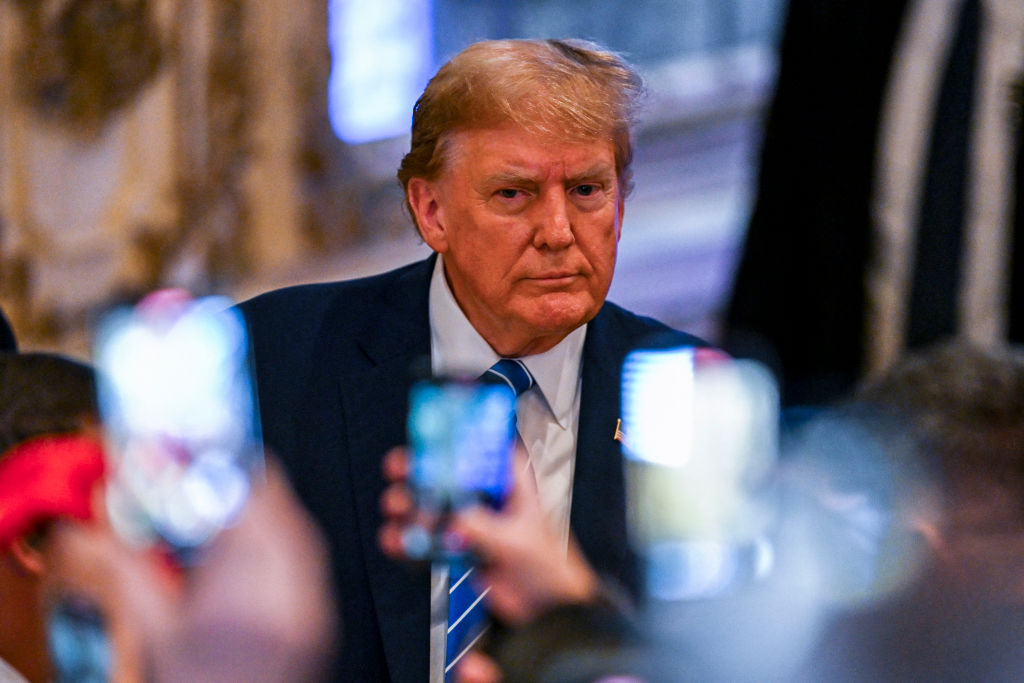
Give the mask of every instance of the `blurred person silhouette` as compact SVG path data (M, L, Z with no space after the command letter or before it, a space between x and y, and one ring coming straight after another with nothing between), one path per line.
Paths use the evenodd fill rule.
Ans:
M200 562L183 574L159 549L133 547L117 536L106 518L103 486L108 468L100 438L95 376L90 366L51 353L0 354L0 605L0 680L27 681L276 681L317 680L330 657L336 626L326 552L318 530L292 494L278 466L268 465L266 481L257 483L239 522L206 548Z
M421 262L361 280L300 286L263 294L240 305L250 327L264 438L283 463L300 496L327 533L346 635L337 673L338 679L440 680L459 654L460 638L446 636L449 620L444 602L449 578L442 564L433 571L412 571L384 556L376 544L384 479L379 465L388 449L405 442L409 391L416 377L413 366L427 358L433 374L479 377L499 361L516 359L530 380L517 405L517 427L533 464L542 503L566 544L571 529L594 568L636 591L637 567L627 542L621 448L615 439L621 364L626 352L652 334L671 334L679 345L704 343L605 301L613 274L626 198L631 188L632 126L643 85L636 71L617 55L582 40L511 40L477 42L452 58L430 81L414 108L411 145L398 173L417 230L434 254Z
M40 353L0 353L0 605L0 661L4 661L30 682L58 680L47 646L47 609L43 595L46 574L51 570L46 551L53 538L52 520L62 517L85 519L91 517L90 491L103 475L103 460L95 432L98 422L94 375L87 365L56 355Z
M1024 667L1024 604L1020 601L1024 560L1024 355L1019 347L984 348L951 341L906 354L888 371L810 419L789 426L779 462L777 519L774 525L771 571L744 589L710 600L677 604L647 615L653 655L665 672L653 680L775 680L798 681L1020 680Z
M914 533L924 551L899 586L880 599L840 611L829 621L814 655L804 671L806 680L867 681L942 680L1014 681L1024 676L1024 353L1019 347L984 349L962 343L946 343L906 355L890 372L862 388L844 412L884 437L883 450L891 462L921 467L915 494L904 489L901 524Z
M115 534L111 525L102 523L68 526L49 550L57 568L54 583L88 597L107 620L129 625L144 675L111 680L202 681L225 683L323 681L341 628L334 611L327 554L320 532L297 500L279 466L269 462L266 480L257 483L238 520L203 547L201 556L184 573L163 554L132 546Z
M1024 178L1020 151L1024 46L1024 4L1010 0L791 0L782 40L778 82L766 125L756 199L725 319L725 347L737 355L758 357L778 369L786 405L823 403L844 396L862 377L882 374L907 349L919 348L952 336L985 346L1024 339Z

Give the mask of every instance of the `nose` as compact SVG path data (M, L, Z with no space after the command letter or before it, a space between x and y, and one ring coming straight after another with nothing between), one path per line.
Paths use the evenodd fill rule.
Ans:
M564 192L560 191L552 191L543 196L543 200L535 205L537 212L535 217L534 246L539 249L544 248L558 250L567 248L576 240L573 230L572 207Z

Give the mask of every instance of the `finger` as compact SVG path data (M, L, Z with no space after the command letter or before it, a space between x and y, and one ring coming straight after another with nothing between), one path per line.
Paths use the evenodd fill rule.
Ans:
M402 482L409 478L409 461L408 450L402 446L398 446L391 449L387 452L382 460L382 470L385 478L388 482L393 483Z
M505 524L503 515L483 506L475 505L458 511L452 518L445 535L447 548L468 550L472 552L480 569L486 572L490 564L496 559L495 555L504 552L501 540L505 535Z
M466 654L456 668L455 680L459 683L500 683L502 676L501 672L494 660L479 652L474 651Z
M381 510L386 519L396 521L409 519L414 511L414 504L411 493L404 485L396 484L385 489L381 496L380 502Z
M403 539L405 527L396 523L389 522L382 525L378 531L378 543L381 550L385 555L393 559L406 559L406 554Z

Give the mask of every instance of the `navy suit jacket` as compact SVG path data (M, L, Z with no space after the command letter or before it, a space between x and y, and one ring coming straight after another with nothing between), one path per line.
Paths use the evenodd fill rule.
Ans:
M369 278L335 283L305 285L269 292L239 305L249 324L265 442L282 461L300 497L322 527L329 542L344 635L336 672L337 680L426 681L428 668L429 610L429 569L390 561L378 550L376 536L382 520L378 501L384 488L380 459L389 448L404 443L408 392L414 379L413 366L430 356L428 294L435 257ZM593 567L636 591L640 576L627 543L621 453L614 435L619 412L620 366L627 352L657 335L659 345L704 344L699 340L607 303L589 325L583 350L581 407L570 526Z

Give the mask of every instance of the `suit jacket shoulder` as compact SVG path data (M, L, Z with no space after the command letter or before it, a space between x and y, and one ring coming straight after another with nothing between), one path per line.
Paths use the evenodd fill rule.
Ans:
M2 310L0 310L0 352L16 350L16 341L12 330Z
M300 285L267 292L239 304L249 329L254 372L257 384L265 438L274 450L288 452L293 441L287 427L280 418L302 403L300 394L313 374L328 371L345 373L374 360L400 351L411 342L410 336L429 335L426 307L429 280L435 260L431 258L374 276L346 281Z
M263 294L239 305L249 327L264 440L283 463L299 496L323 530L329 545L338 607L345 628L334 675L335 680L423 680L427 667L426 637L429 621L429 584L426 572L414 572L384 557L375 543L380 522L379 501L384 484L379 461L387 449L403 442L407 396L414 359L429 353L428 291L434 258L376 276L343 282L297 286Z
M379 275L345 281L299 285L266 292L239 304L251 331L255 352L272 351L291 357L303 357L312 348L311 343L327 332L341 332L349 339L361 337L395 306L401 309L414 307L415 303L408 300L409 289L424 288L428 284L435 256Z
M616 430L621 412L621 389L622 365L630 351L640 348L664 348L686 346L708 346L705 342L691 335L674 330L655 320L632 313L607 301L589 325L584 345L581 371L582 385L570 523L585 556L600 574L621 585L635 596L639 596L641 585L636 559L630 550L625 513L626 505L620 444L616 439Z
M607 344L621 353L621 361L629 351L638 348L666 348L680 346L693 346L704 347L708 346L707 342L691 334L674 329L650 317L639 315L611 302L606 302L599 313L591 323L587 341L594 339L596 343Z

